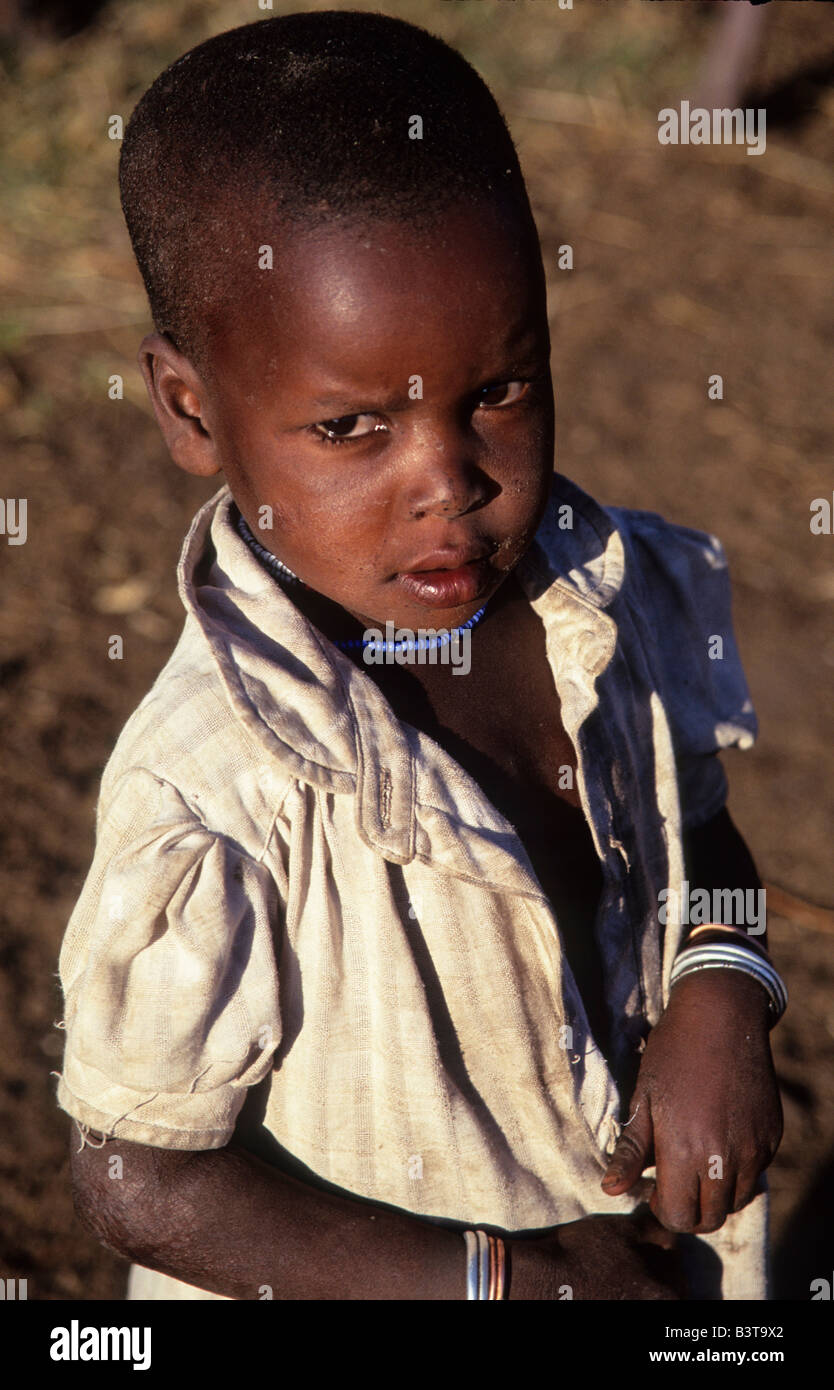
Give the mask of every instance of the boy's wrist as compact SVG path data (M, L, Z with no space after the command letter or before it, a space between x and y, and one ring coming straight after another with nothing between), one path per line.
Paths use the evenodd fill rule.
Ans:
M755 981L767 994L769 1027L773 1027L783 1015L787 1006L788 998L784 983L770 959L765 943L751 941L747 932L735 926L708 923L693 930L677 954L671 973L670 987L674 988L683 977L717 970L747 977Z
M769 1033L773 1017L768 992L758 980L740 970L726 968L698 970L684 976L673 984L670 995L670 1006L674 999L680 1004L694 1002L700 1009L706 1005L721 1012L730 1012L737 1020L740 1014L753 1025L762 1027Z

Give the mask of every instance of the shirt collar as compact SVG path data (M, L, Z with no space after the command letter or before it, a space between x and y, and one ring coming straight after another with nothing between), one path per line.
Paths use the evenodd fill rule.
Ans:
M420 735L399 720L374 681L319 632L259 562L231 522L232 493L226 485L197 512L184 544L178 570L179 592L187 612L203 634L235 716L266 758L277 760L289 775L334 792L355 791L356 825L363 840L393 862L408 863L420 847L418 799L436 808L444 805L443 786L432 786L433 770L416 766ZM611 518L593 499L563 476L554 474L548 505L533 542L517 567L518 580L547 629L549 657L556 673L577 681L593 703L592 683L613 654L617 628L605 611L622 585L624 566L623 544ZM490 814L478 827L483 855L477 871L489 879L539 894L531 869L520 864L506 836L507 822ZM457 852L452 833L441 853L451 866Z

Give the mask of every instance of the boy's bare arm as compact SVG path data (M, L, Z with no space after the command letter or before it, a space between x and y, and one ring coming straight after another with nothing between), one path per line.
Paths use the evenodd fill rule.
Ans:
M204 1289L233 1299L257 1300L267 1285L274 1299L286 1300L456 1300L466 1298L466 1249L460 1233L384 1207L321 1191L266 1163L234 1141L223 1149L194 1152L169 1151L117 1140L78 1152L77 1131L72 1134L73 1195L78 1216L99 1240L120 1255ZM675 1299L680 1296L679 1270L669 1239L645 1207L634 1216L594 1217L559 1227L539 1238L512 1240L510 1299L557 1300L569 1284L575 1298ZM109 1178L109 1161L117 1153L122 1159L122 1178Z
M80 1218L104 1244L125 1257L205 1289L235 1299L259 1299L266 1285L278 1299L451 1299L465 1296L465 1246L461 1235L392 1211L316 1189L273 1167L234 1142L219 1150L171 1151L112 1139L101 1148L86 1147L72 1156L73 1198ZM122 1177L110 1179L107 1162L116 1153L122 1158Z

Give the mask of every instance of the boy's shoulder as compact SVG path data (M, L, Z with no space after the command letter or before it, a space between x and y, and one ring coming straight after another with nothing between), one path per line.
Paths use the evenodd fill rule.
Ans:
M759 730L734 630L730 574L725 549L716 535L671 521L652 511L601 505L571 484L582 514L603 538L612 578L600 604L609 608L627 654L632 652L647 660L671 727L677 751L702 756L734 744L743 749L751 747ZM694 800L690 799L688 814L693 814Z
M547 560L552 576L598 608L607 608L618 595L639 605L667 607L688 593L694 599L705 587L714 589L727 585L727 558L720 540L714 535L669 520L652 511L604 505L565 476L556 473L546 510L535 539Z
M176 646L151 687L124 724L105 767L100 786L105 800L117 783L132 771L139 769L186 792L186 799L199 800L217 780L217 759L211 750L224 746L233 757L233 747L245 736L227 701L217 667L200 626L188 613Z
M174 830L208 833L251 860L259 863L265 848L265 827L270 835L278 828L278 817L296 772L269 748L231 702L205 632L189 613L176 647L154 683L123 726L102 774L96 813L96 838L99 845L117 847L139 832L164 837Z
M670 521L652 511L602 505L571 481L556 475L545 522L536 538L556 587L584 600L586 616L597 612L597 622L614 621L618 646L627 666L648 670L681 746L704 752L734 744L744 748L751 746L758 728L734 631L730 575L724 547L715 535ZM561 529L568 520L573 529Z
M246 546L230 520L231 495L225 486L198 511L185 538L178 568L178 586L186 621L174 650L152 686L125 723L103 773L99 808L106 810L121 782L121 799L129 798L129 781L148 788L154 780L175 789L196 818L207 824L263 824L265 804L273 815L288 788L300 777L336 791L351 790L357 769L353 716L345 698L344 674L323 650L320 638Z

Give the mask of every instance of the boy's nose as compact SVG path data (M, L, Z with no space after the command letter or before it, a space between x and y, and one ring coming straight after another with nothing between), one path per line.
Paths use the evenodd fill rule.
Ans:
M410 491L408 505L409 514L416 518L428 514L455 517L483 504L487 497L486 488L477 481L477 472L472 464L466 471L445 467L430 478L422 477L419 485L415 485Z
M464 431L445 429L426 433L414 446L409 464L405 486L408 515L418 518L425 513L452 517L460 515L483 503L488 498L488 480L476 461L474 443L471 436L466 440Z

